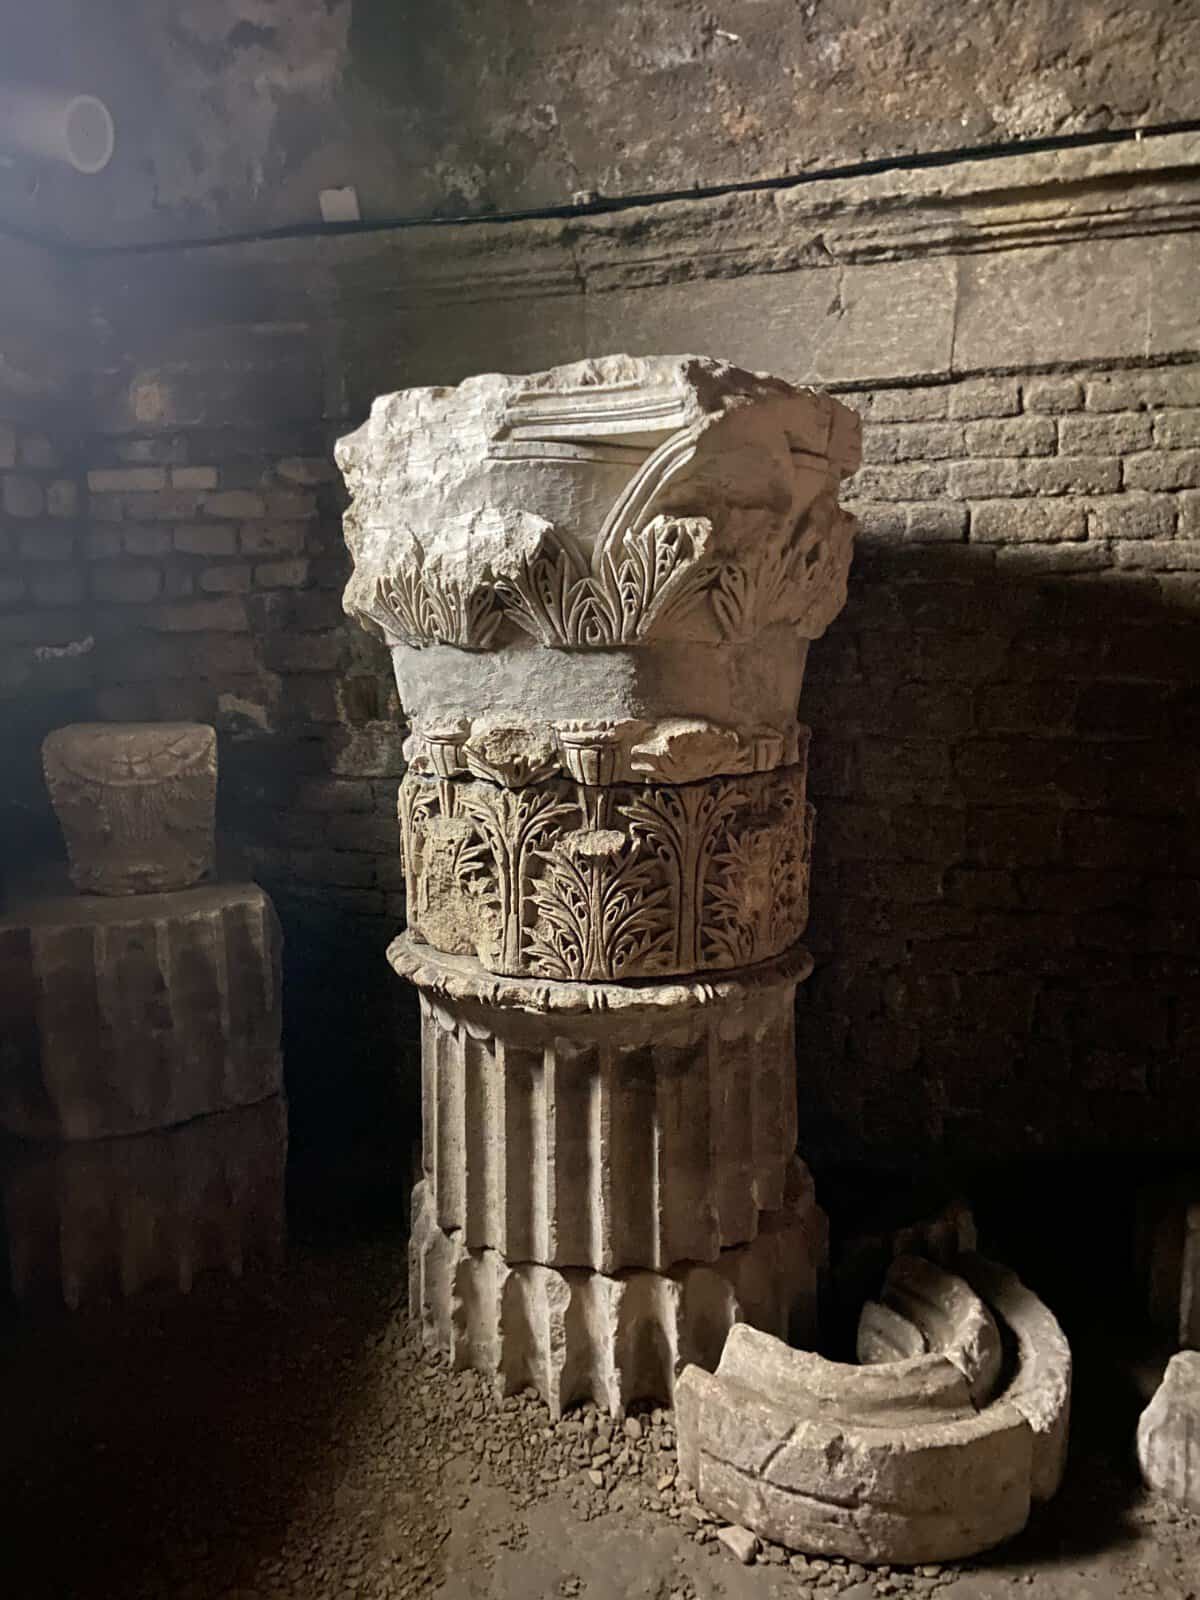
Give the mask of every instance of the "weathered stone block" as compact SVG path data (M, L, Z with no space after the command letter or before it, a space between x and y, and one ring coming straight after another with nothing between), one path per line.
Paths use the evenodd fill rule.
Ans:
M1169 410L1158 413L1154 419L1154 441L1157 446L1166 449L1200 449L1200 407L1183 410Z
M211 517L232 519L240 521L265 517L268 513L263 495L247 490L228 490L223 492L206 495L202 503L204 514Z
M1054 1492L1061 1469L1070 1387L1070 1355L1055 1321L1012 1275L969 1256L972 1287L995 1291L1017 1346L1014 1372L1002 1373L999 1335L987 1308L963 1279L925 1263L896 1262L890 1316L869 1313L863 1340L870 1354L914 1345L920 1352L859 1367L838 1365L745 1326L731 1329L715 1374L687 1368L675 1388L680 1474L708 1510L791 1548L863 1561L913 1564L962 1557L997 1544L1024 1526L1032 1495Z
M115 564L99 565L92 570L92 584L95 597L102 602L118 604L145 604L158 597L162 581L160 569L151 565Z
M1134 413L1118 415L1066 417L1059 422L1060 451L1065 455L1121 455L1148 448L1151 443L1151 419L1145 415Z
M31 574L29 580L30 593L36 606L47 608L78 605L83 600L85 585L84 576L81 572L60 568L48 568Z
M1082 386L1078 380L1066 378L1042 378L1028 380L1023 386L1023 398L1025 410L1033 413L1056 414L1068 413L1081 407L1083 400Z
M26 1138L95 1139L161 1127L265 1098L280 1091L280 932L271 903L256 885L235 883L130 897L42 899L16 909L0 921L0 968L11 1011L9 1068L0 1083L0 1125Z
M1087 410L1107 412L1168 407L1200 407L1200 370L1193 366L1166 367L1156 371L1116 373L1088 382L1086 386Z
M875 425L864 438L863 461L869 463L886 463L951 459L962 454L964 439L962 425L948 422L933 422L925 424Z
M125 1137L70 1144L8 1145L0 1154L0 1166L12 1288L18 1300L58 1299L72 1308L100 1299L168 1287L188 1291L197 1277L212 1270L239 1275L249 1266L276 1267L282 1255L285 1229L284 1184L287 1132L285 1103L278 1095L252 1106L201 1117L177 1127Z
M236 534L232 528L199 524L186 524L174 528L173 541L176 550L184 554L223 557L233 555L236 548Z
M75 549L75 542L71 533L57 528L40 527L32 530L23 530L19 535L18 550L21 560L30 562L45 561L66 562L72 559Z
M1128 491L1120 496L1093 501L1088 509L1090 528L1093 537L1123 540L1134 539L1158 540L1171 538L1174 532L1177 509L1175 496L1158 496Z
M254 568L254 583L257 588L264 589L278 588L289 589L302 587L309 580L309 563L303 559L294 559L257 563Z
M170 528L139 525L126 528L122 536L122 542L125 553L134 556L149 557L166 555L172 550L172 536Z
M1152 491L1200 488L1200 449L1154 450L1130 456L1124 461L1124 480L1127 487Z
M978 502L971 507L971 536L974 541L985 543L1023 542L1046 543L1057 540L1083 540L1087 535L1086 513L1083 507L1067 503L1030 500L997 499Z
M936 420L947 416L949 389L943 385L877 390L867 396L855 394L848 397L848 403L862 409L862 414L873 423L882 423Z
M966 448L971 455L982 457L1010 457L1041 456L1054 454L1057 430L1053 419L1038 417L1014 417L995 420L977 421L967 425L965 431Z
M271 523L246 522L239 530L240 549L247 555L298 555L304 552L308 535L304 524L295 522Z
M154 466L134 467L95 469L88 472L87 479L89 490L96 493L150 492L167 488L167 473L162 467Z
M211 466L176 466L171 469L170 479L172 488L183 490L215 490L218 486L218 469Z
M73 883L86 894L131 895L187 887L212 870L216 783L216 740L213 728L199 724L165 723L161 724L78 724L53 731L43 743L43 765L51 799L66 839Z
M1200 1512L1200 1351L1183 1351L1170 1358L1163 1381L1139 1420L1137 1432L1137 1452L1142 1474L1150 1487L1190 1510Z
M15 518L25 519L40 516L44 509L44 491L38 479L19 474L6 474L3 479L1 499L4 513Z
M949 415L958 419L973 419L1012 416L1020 410L1020 391L1016 379L982 378L963 381L949 389Z

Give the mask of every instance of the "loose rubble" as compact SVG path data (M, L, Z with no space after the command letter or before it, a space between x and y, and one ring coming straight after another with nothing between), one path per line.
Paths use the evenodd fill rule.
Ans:
M697 1505L679 1485L674 1413L638 1405L619 1423L589 1404L553 1423L544 1404L526 1393L500 1398L483 1378L419 1354L403 1308L403 1247L377 1244L333 1251L296 1245L280 1278L231 1286L203 1279L183 1302L117 1304L106 1320L90 1309L47 1329L9 1328L0 1370L0 1501L5 1507L5 1569L20 1600L94 1594L100 1572L105 1593L130 1600L306 1600L619 1600L710 1600L719 1595L781 1600L878 1600L949 1592L953 1600L1012 1600L1033 1582L1040 1600L1150 1593L1182 1600L1200 1563L1200 1519L1155 1496L1133 1505L1108 1456L1080 1457L1053 1512L1054 1538L1083 1553L1064 1564L1038 1564L1044 1541L1006 1552L1003 1562L879 1567L793 1553L760 1539L749 1568L720 1539L726 1525ZM1085 1542L1121 1505L1122 1539L1098 1549Z

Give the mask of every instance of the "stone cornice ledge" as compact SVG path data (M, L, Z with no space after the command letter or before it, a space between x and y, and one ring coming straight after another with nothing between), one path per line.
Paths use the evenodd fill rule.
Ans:
M440 226L206 247L170 252L171 294L148 293L147 277L163 270L157 255L90 263L91 299L103 308L113 350L149 348L156 368L170 362L176 341L190 362L195 349L178 320L146 330L147 306L182 308L191 328L221 324L242 351L261 347L269 364L281 338L319 335L332 354L338 414L361 418L374 394L397 385L451 384L473 373L549 367L610 350L704 349L738 366L832 389L942 380L978 373L1180 359L1200 351L1200 132L1063 150L962 161L712 198L648 204L597 216ZM114 367L118 427L129 374Z
M405 289L448 299L521 296L534 292L598 292L691 279L966 252L1077 239L1193 229L1200 225L1200 132L1151 136L1138 141L979 159L799 184L791 188L653 203L590 217L484 224L414 227L397 234L347 235L323 241L323 251L369 278L371 258L387 256L390 285L397 288L397 257ZM288 241L272 248L309 253L312 241Z

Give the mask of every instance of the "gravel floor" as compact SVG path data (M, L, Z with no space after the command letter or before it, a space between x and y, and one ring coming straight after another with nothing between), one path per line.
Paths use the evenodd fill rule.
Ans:
M616 1427L587 1409L552 1427L539 1403L525 1396L497 1402L472 1375L452 1375L417 1356L406 1334L403 1245L392 1242L293 1246L285 1275L268 1283L202 1283L191 1296L40 1321L10 1319L0 1330L0 1565L6 1597L113 1596L177 1600L434 1596L447 1600L626 1600L753 1600L934 1594L949 1600L999 1600L1020 1593L1056 1600L1101 1600L1140 1593L1200 1600L1200 1522L1143 1499L1128 1465L1134 1390L1103 1349L1080 1362L1072 1464L1063 1493L1014 1545L983 1563L917 1571L873 1571L765 1550L743 1567L675 1491L670 1412L653 1411Z

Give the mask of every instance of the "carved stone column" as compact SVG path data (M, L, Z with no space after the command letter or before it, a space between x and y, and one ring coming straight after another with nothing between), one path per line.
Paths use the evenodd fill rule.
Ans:
M796 720L807 647L842 607L855 524L836 504L840 481L858 462L858 419L831 398L696 357L611 357L522 378L485 374L451 389L409 390L377 400L369 421L337 449L352 497L345 530L355 561L346 608L388 644L412 734L399 807L410 920L388 957L421 991L425 1171L414 1201L410 1302L428 1343L516 1388L532 1382L556 1409L590 1395L617 1412L636 1399L668 1400L683 1362L713 1366L734 1321L801 1336L810 1320L825 1233L805 1168L797 1161L793 991L811 964L799 941L806 923L813 812L805 797L807 731Z

